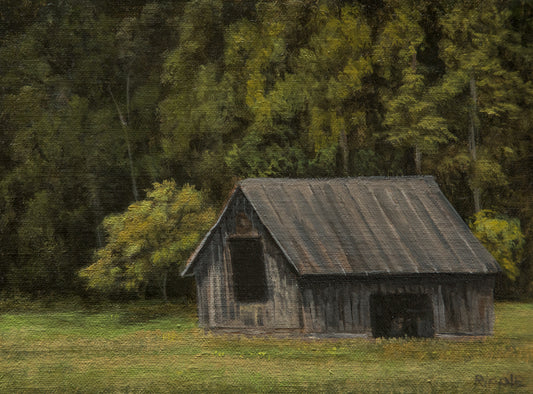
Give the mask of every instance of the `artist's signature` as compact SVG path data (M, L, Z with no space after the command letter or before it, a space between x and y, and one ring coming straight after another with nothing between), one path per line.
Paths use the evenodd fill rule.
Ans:
M496 386L494 385L509 387L524 387L525 385L522 378L518 375L510 374L505 376L497 377L491 377L478 374L475 377L475 385L483 387Z

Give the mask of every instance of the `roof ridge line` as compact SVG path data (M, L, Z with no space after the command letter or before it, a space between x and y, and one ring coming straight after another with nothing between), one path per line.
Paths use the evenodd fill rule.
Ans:
M305 181L314 181L312 182L320 181L325 182L329 181L358 180L407 180L418 179L435 180L435 177L432 175L409 175L405 176L365 176L343 177L319 177L315 178L311 177L296 178L278 177L256 177L246 178L241 180L236 184L240 185L251 181L254 182L260 181L261 182L289 182L296 181L300 182Z

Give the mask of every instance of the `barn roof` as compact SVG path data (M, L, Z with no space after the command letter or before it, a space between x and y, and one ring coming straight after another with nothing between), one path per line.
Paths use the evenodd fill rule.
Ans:
M495 273L500 270L496 261L473 235L465 223L445 197L432 177L383 177L320 179L248 179L240 182L237 188L241 190L254 208L258 216L286 257L300 275L368 275L391 274L458 273ZM192 256L183 274L188 274L198 255L207 242L211 231Z

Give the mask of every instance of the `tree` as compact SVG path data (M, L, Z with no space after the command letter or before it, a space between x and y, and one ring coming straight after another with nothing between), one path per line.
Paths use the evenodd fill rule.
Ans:
M3 0L0 6L0 37L3 37L4 35L22 30L27 26L31 24L37 19L40 9L46 6L47 1L43 0L30 0L26 1L12 0Z
M520 51L520 37L509 28L510 11L496 1L486 1L481 3L458 0L441 21L443 36L440 43L441 54L446 66L446 72L440 85L432 91L434 97L438 97L441 114L447 120L448 126L458 139L458 143L442 163L449 168L464 168L457 173L468 178L473 204L472 212L478 212L485 206L498 203L498 195L505 196L509 181L506 169L512 161L518 159L520 138L516 138L525 131L521 116L532 96L531 84L526 83L517 71L510 67L509 59Z
M226 61L230 70L240 70L234 79L239 80L246 91L233 90L242 96L248 116L242 139L236 142L226 156L228 166L239 176L320 176L345 175L351 173L355 156L352 152L366 145L368 133L367 120L369 85L368 78L372 70L370 59L371 31L358 6L340 6L326 2L291 2L261 4L256 24L246 21L236 24L230 31L227 42Z
M157 165L159 154L154 147L159 148L157 106L160 99L160 76L163 60L162 53L177 40L177 28L174 16L181 11L182 4L173 5L169 3L148 3L141 9L139 17L129 16L122 19L114 37L114 44L117 49L114 60L116 72L107 83L106 89L114 105L122 129L127 152L133 199L137 202L140 197L137 184L138 173L144 171L152 182L157 179L161 172Z
M510 218L506 216L490 210L482 210L474 215L471 219L469 225L474 234L494 257L497 261L508 279L515 281L520 274L519 266L522 261L523 251L525 243L525 239L520 227L520 221L515 218Z
M235 133L239 138L235 139L226 151L225 161L232 173L239 177L260 176L301 176L302 153L298 138L300 128L296 116L301 112L303 100L298 97L298 91L294 89L295 80L289 66L291 55L287 36L292 27L287 18L296 2L280 3L261 3L258 12L258 22L242 21L233 24L229 30L226 40L225 64L226 70L223 81L229 96L233 98L231 107L239 117L234 124L241 124L241 128ZM273 15L284 15L276 19Z
M186 4L179 28L179 41L176 48L170 48L165 58L161 74L161 81L167 93L159 105L162 158L167 169L167 174L202 187L206 194L214 200L223 199L228 190L227 184L231 183L223 158L224 140L231 132L234 125L232 119L238 115L227 109L231 100L226 94L223 84L220 80L222 73L222 59L224 48L224 31L223 26L224 10L231 2L204 0L194 0Z
M420 24L422 16L421 8L425 6L424 2L415 4L404 2L389 1L394 7L394 15L384 26L379 36L374 53L374 61L377 65L377 72L387 83L381 98L384 102L385 112L383 124L386 128L383 134L387 141L400 148L414 150L415 171L419 175L422 171L422 154L428 154L435 153L439 145L455 139L454 135L449 132L445 121L437 112L435 104L428 90L429 86L421 70L425 67L419 65L418 56L425 39L425 34Z
M326 175L349 175L351 171L351 152L365 145L368 134L368 113L369 78L372 72L371 51L371 29L358 6L345 5L339 8L322 6L318 11L317 21L318 25L317 32L311 36L308 48L302 50L298 59L299 70L305 74L308 85L306 94L309 98L309 142L313 146L317 159L325 154L333 148L338 152L339 161L334 172Z
M99 97L98 93L110 47L108 39L109 25L106 17L98 18L89 2L64 2L60 4L50 3L42 7L36 20L21 33L7 38L1 45L2 73L0 80L0 138L9 148L8 154L2 158L3 169L0 194L2 217L0 229L2 243L9 242L10 246L2 257L3 263L10 266L7 289L39 294L50 293L69 293L77 289L76 272L89 262L90 251L95 243L92 217L100 215L92 209L87 196L97 189L91 179L97 177L91 170L109 165L110 151L117 147L113 143L105 146L105 159L95 163L91 160L101 145L92 138L91 119Z
M0 5L0 19L11 16L9 34L0 35L0 177L0 240L3 245L0 252L0 281L6 289L34 293L70 293L80 290L77 271L91 262L93 248L104 245L100 223L107 214L121 210L137 197L132 192L134 181L140 190L161 178L159 128L157 105L160 99L160 74L164 50L174 42L176 17L182 5L169 3L143 4L139 1L130 7L118 7L106 14L90 0L68 0L44 2L31 0L10 10ZM23 21L12 19L19 15L28 19ZM121 124L119 111L127 125Z
M420 172L436 175L441 188L464 218L485 207L519 220L527 241L518 282L527 288L533 276L533 153L533 65L533 3L528 0L438 0L382 0L378 1L314 0L257 1L226 0L154 1L140 0L5 0L0 6L0 286L7 290L67 293L80 290L78 270L92 262L94 249L104 247L103 219L111 213L122 212L132 201L144 199L143 190L160 180L172 177L180 184L195 184L211 202L220 203L238 178L254 176L319 177L353 175L399 175Z
M107 244L96 252L94 263L80 271L80 276L86 279L89 287L108 292L119 289L132 290L143 296L147 285L152 282L157 285L163 299L167 299L166 286L168 275L172 268L183 268L185 262L194 248L211 225L215 218L214 210L207 205L201 193L187 184L179 190L173 180L153 184L153 189L147 192L147 199L131 204L123 214L108 215L105 219L103 225L108 234Z

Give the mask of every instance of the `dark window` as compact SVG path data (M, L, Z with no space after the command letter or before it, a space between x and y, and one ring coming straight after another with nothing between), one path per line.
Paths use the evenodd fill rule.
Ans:
M267 297L267 286L263 256L262 245L259 238L236 238L230 240L230 248L234 287L234 291L236 300L242 302L259 302L266 301Z
M239 234L249 234L253 232L253 227L252 222L251 222L246 214L242 212L241 212L236 215L236 233Z

